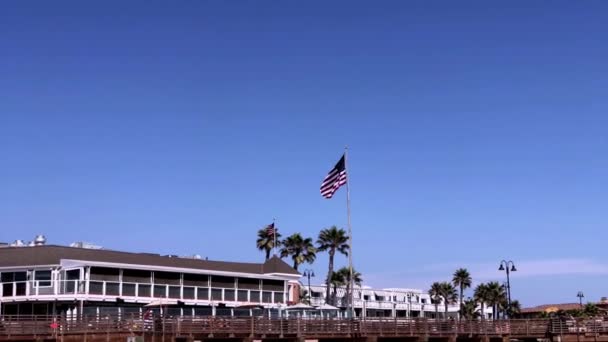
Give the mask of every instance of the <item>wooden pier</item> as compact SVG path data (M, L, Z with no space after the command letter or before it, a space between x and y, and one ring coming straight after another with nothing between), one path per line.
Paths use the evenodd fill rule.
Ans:
M356 340L370 342L403 340L413 342L444 341L448 342L465 341L502 342L512 340L570 342L608 342L608 320L561 320L557 319L499 320L493 321L475 320L471 321L420 319L324 319L237 317L181 317L144 319L137 317L105 317L70 319L48 316L2 316L0 320L0 341L179 341L219 340L248 342L256 340L291 341L317 340L322 342Z

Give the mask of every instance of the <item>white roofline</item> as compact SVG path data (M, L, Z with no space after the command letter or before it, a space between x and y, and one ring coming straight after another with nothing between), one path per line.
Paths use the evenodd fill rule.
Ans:
M71 259L61 259L61 267L89 266L112 267L127 269L132 269L154 271L179 272L183 273L202 274L214 275L233 276L248 278L279 280L283 280L295 278L295 279L299 278L299 275L293 275L277 273L269 273L265 274L223 271L218 271L212 270L162 266L119 263L92 261Z

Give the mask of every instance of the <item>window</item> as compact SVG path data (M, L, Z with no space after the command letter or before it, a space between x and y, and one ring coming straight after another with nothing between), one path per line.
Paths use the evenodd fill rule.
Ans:
M169 298L175 298L180 299L181 297L181 288L178 286L169 286Z
M41 287L50 287L51 285L51 272L52 271L48 270L41 271L36 269L34 278L36 282L35 281L36 286Z
M225 289L224 292L224 300L227 301L234 301L235 299L235 290L227 289Z
M267 291L263 291L262 294L262 302L265 303L271 303L272 301L272 292Z
M122 295L125 296L135 296L135 291L136 285L134 284L124 284L123 282L122 287Z
M248 294L247 290L238 290L237 297L238 295L238 301L243 302L247 302L248 300Z
M260 302L260 291L250 291L250 302Z
M283 294L284 293L276 292L274 294L274 299L275 303L284 303Z
M197 299L201 300L205 300L209 299L209 289L206 287L202 288L198 287L200 288L197 288Z
M222 299L222 291L221 289L217 289L213 288L212 290L211 288L211 298L212 300L216 300L221 301Z
M195 288L193 287L183 287L183 299L195 299Z

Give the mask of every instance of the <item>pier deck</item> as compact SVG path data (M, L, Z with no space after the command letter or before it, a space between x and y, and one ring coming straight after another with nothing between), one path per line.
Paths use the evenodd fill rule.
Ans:
M147 320L131 317L105 317L70 320L47 316L5 316L0 318L0 341L127 341L129 337L134 341L174 341L217 340L249 341L256 340L283 340L302 341L307 340L334 341L346 339L375 342L379 340L399 340L420 341L439 340L454 341L458 340L483 341L496 340L507 341L511 339L526 340L538 340L543 339L562 342L608 341L608 321L590 320L569 321L541 319L482 321L478 320L470 321L419 319L367 319L363 320L331 319L274 319L255 317L189 317L159 318Z

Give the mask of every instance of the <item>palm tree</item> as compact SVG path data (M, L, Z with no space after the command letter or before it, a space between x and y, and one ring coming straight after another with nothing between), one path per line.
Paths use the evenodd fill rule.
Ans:
M432 302L435 306L435 318L437 318L438 314L438 306L441 299L441 283L439 282L434 282L431 286L428 292L430 296Z
M441 283L440 284L440 295L443 301L445 310L444 314L444 318L447 318L449 304L451 304L455 303L458 299L458 294L456 288L449 282L443 282Z
M486 284L482 283L478 285L477 286L474 291L474 300L481 305L481 315L482 319L486 319L484 309L488 299L488 289Z
M452 282L455 286L459 288L460 317L462 315L463 295L465 289L469 288L472 284L472 279L468 271L463 268L459 268L454 272Z
M337 300L337 288L345 285L345 278L343 273L337 272L333 272L332 275L330 282L333 288L332 301L332 305L336 306Z
M506 296L505 287L497 282L490 282L486 284L487 288L487 303L493 307L493 318L496 319L498 318L498 311L506 306L507 301Z
M508 306L507 310L507 314L509 318L516 318L521 312L521 305L518 300L512 300L510 306Z
M326 282L326 302L327 304L330 294L330 282L334 267L334 258L336 251L344 255L348 255L349 248L348 241L348 237L345 231L334 226L323 230L322 230L319 235L317 242L318 247L317 248L318 251L328 251L329 257L329 267Z
M299 293L299 300L298 302L309 305L311 304L311 295L309 292L308 294L308 290L303 288L300 288Z
M590 316L590 317L597 316L599 312L599 310L596 304L592 303L587 303L584 307L583 311L585 315Z
M266 260L270 259L270 254L272 250L275 246L275 238L271 232L270 234L267 226L266 228L260 229L257 234L257 242L256 240L257 247L260 251L264 251L266 256ZM276 234L277 248L280 244L280 240L281 234L274 230Z
M463 318L470 320L475 319L479 317L479 313L477 309L477 307L478 303L473 299L469 298L469 299L463 301L461 307L461 313Z
M297 272L299 264L306 263L310 263L314 262L316 255L316 250L313 244L312 238L303 238L299 233L295 233L283 240L282 243L283 247L280 252L281 257L286 257L291 256L293 261L293 267Z
M350 268L348 267L342 267L336 272L342 275L346 287L345 296L345 303L350 303L350 290L351 292L350 284L351 286ZM354 285L358 285L360 286L363 280L362 277L361 273L357 272L353 267L352 273L353 271L353 281Z

